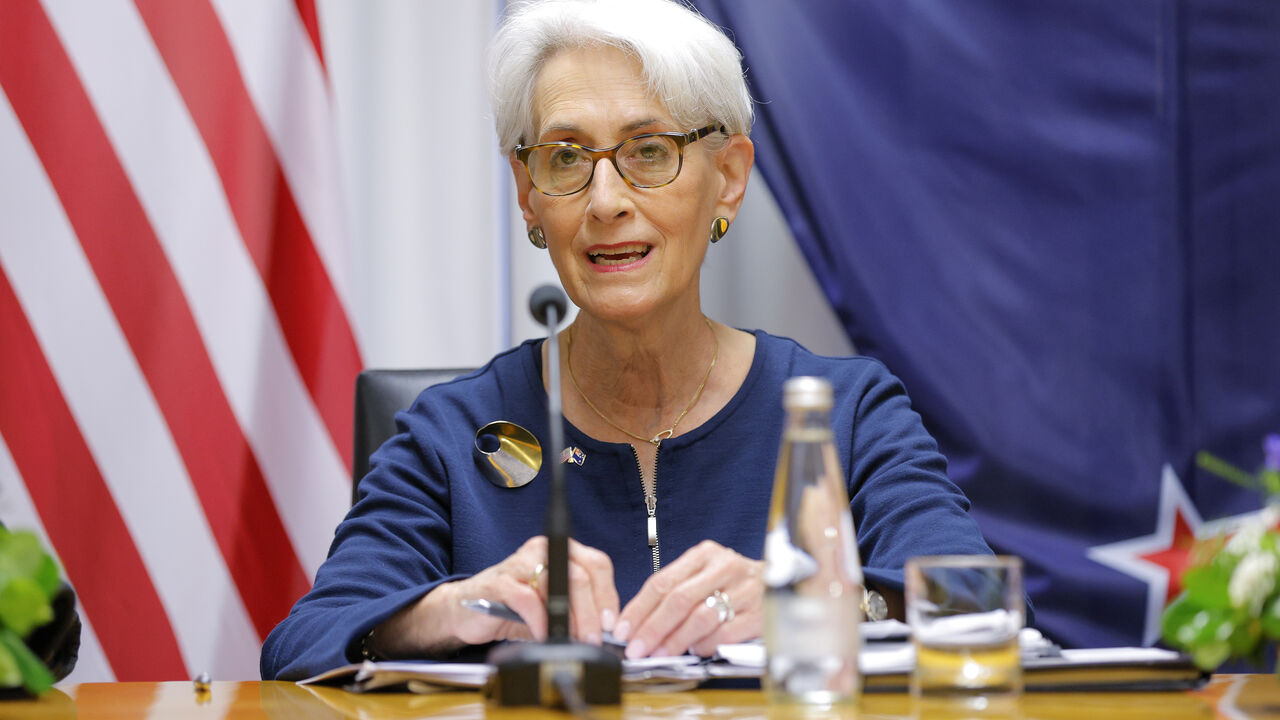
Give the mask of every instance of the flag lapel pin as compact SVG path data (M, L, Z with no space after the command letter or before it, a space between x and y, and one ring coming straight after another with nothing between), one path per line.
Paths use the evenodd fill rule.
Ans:
M579 448L575 446L565 447L560 457L563 463L574 463L581 466L585 463L585 453Z

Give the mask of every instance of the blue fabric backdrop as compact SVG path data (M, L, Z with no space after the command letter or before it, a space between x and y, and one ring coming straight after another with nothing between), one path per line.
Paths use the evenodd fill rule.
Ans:
M1205 448L1249 469L1260 463L1263 434L1280 427L1280 3L1236 0L845 1L754 2L698 0L704 14L730 31L743 51L760 114L754 131L759 165L826 294L860 351L884 359L901 378L951 461L951 474L974 501L976 516L995 549L1024 556L1040 627L1066 646L1150 643L1166 589L1158 568L1205 522L1255 510L1262 499L1193 468L1194 453Z

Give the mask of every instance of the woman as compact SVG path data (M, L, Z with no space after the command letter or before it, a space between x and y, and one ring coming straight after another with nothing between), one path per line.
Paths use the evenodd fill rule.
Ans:
M938 552L989 553L958 489L945 478L945 464L895 378L871 358L819 358L787 339L729 328L702 315L698 275L705 254L735 220L752 164L751 106L736 48L717 28L682 6L666 0L553 0L515 5L496 37L492 60L499 140L510 161L531 242L545 248L580 315L558 336L567 442L578 452L566 466L576 540L571 546L572 634L596 643L606 630L627 643L628 657L714 651L715 646L761 635L761 552L782 420L781 384L792 375L825 375L836 387L834 423L869 585L900 598L902 564L908 556ZM399 420L401 433L376 453L360 499L340 528L314 588L268 638L261 657L264 678L297 678L365 657L443 657L472 644L545 634L545 539L540 536L550 467L520 489L486 482L470 449L476 429L496 419L510 420L546 439L546 347L531 340L497 357L473 375L426 390ZM469 611L459 601L484 598L509 604L528 625Z

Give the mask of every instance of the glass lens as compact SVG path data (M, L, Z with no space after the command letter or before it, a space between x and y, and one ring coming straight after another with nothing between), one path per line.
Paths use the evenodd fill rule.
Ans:
M533 183L540 191L550 194L563 194L570 193L580 188L591 175L593 163L591 157L579 148L568 146L550 145L535 148L529 155L527 161Z
M680 166L680 150L678 144L672 137L664 136L634 138L625 142L617 151L617 164L621 172L634 186L655 186L669 183L675 178Z

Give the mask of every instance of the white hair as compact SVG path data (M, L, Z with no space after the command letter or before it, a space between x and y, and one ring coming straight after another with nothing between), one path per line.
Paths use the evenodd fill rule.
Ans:
M722 124L730 134L748 134L754 114L744 76L740 52L723 31L687 5L673 0L518 0L512 3L492 43L489 60L493 107L499 143L504 153L510 153L518 143L534 141L534 87L540 70L551 56L563 49L604 46L613 47L638 60L649 89L683 131L713 123Z

